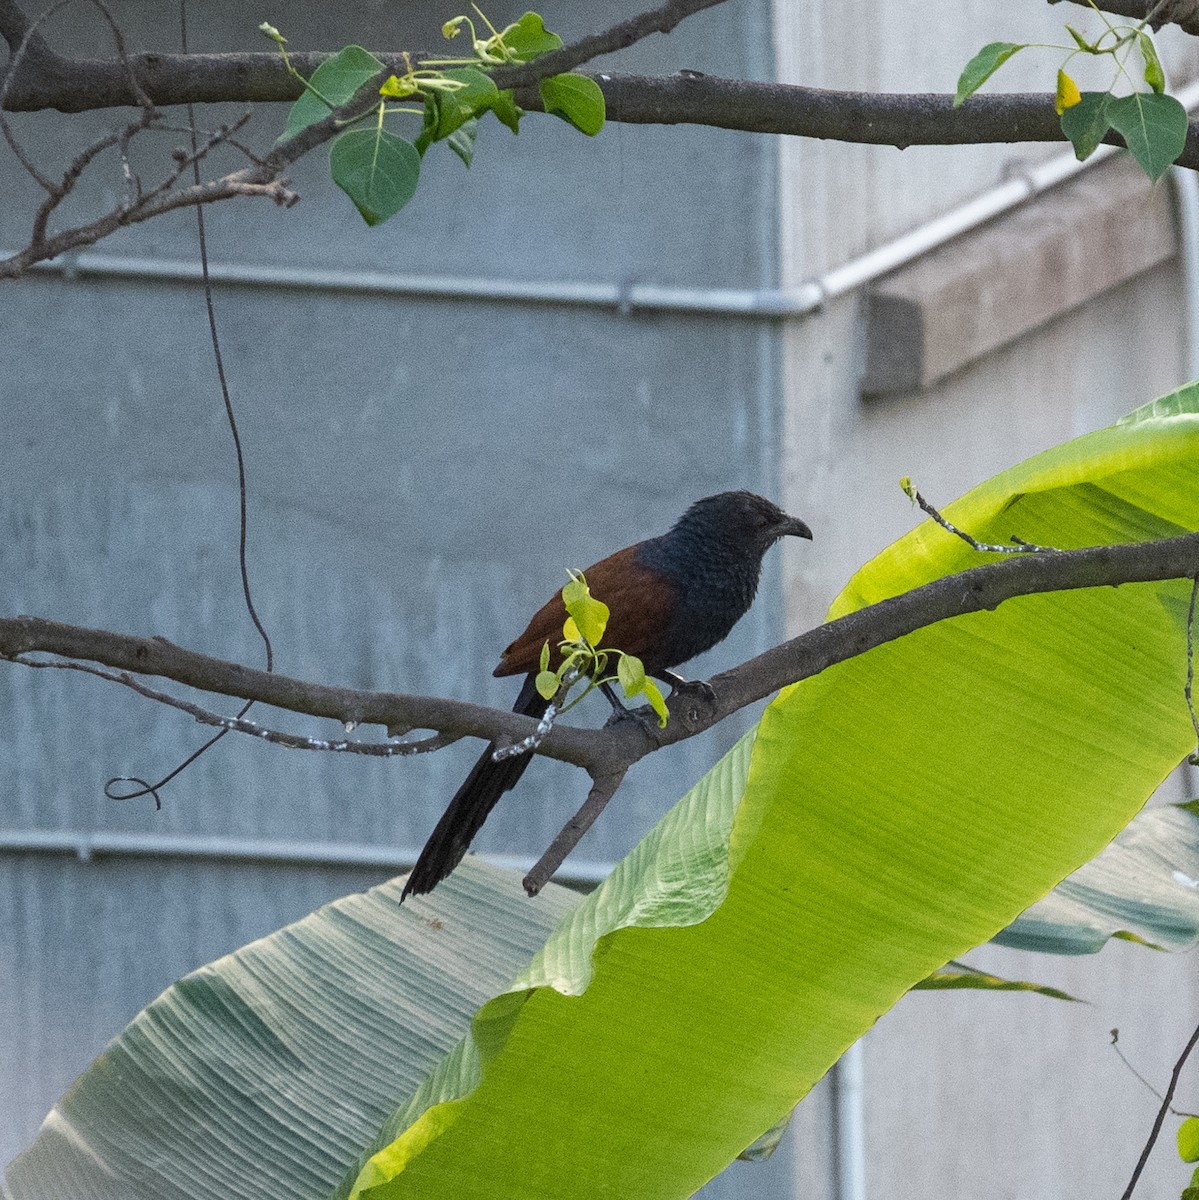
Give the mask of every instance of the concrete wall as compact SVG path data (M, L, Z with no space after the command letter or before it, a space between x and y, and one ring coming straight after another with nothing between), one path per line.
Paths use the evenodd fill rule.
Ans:
M740 320L638 316L549 305L490 305L313 291L220 287L215 300L250 476L251 570L258 607L274 639L278 669L317 680L511 703L516 687L489 675L500 651L573 567L667 527L694 498L731 487L776 492L777 366L769 330ZM237 660L262 661L238 588L236 480L197 286L189 284L34 277L0 290L0 383L5 413L0 465L0 607L170 639ZM212 261L534 280L757 286L774 282L773 143L731 134L614 127L593 144L552 118L531 118L516 140L498 124L485 131L470 174L442 147L409 211L370 232L328 180L323 155L295 172L303 203L287 212L245 203L209 213ZM379 872L115 857L85 864L63 856L0 855L0 1161L23 1147L58 1094L138 1009L182 973L379 876ZM163 773L204 739L188 720L91 682L13 669L0 674L0 829L122 832L364 844L414 854L478 751L466 744L432 757L386 763L299 754L230 738L166 789L164 810L103 799L109 775ZM443 14L419 5L292 6L275 15L230 2L191 7L194 49L263 45L254 26L269 15L300 49L356 40L384 47L433 45ZM642 765L578 852L588 861L619 858L739 732L730 727ZM761 2L720 13L638 50L634 64L762 77L770 68L769 9ZM480 837L479 849L536 856L584 796L575 772L538 763ZM780 563L772 561L755 613L695 671L711 673L777 641L782 628ZM180 216L113 238L103 252L155 259L196 259L194 223ZM42 163L60 162L112 113L80 121L38 115L15 123ZM176 6L121 3L114 8L134 48L174 47ZM32 191L6 151L0 159L0 245L19 245ZM68 44L89 53L101 44L99 26L73 8L59 27ZM569 37L593 25L593 13L550 3L546 22ZM247 137L267 143L281 127L283 110L262 110ZM113 165L78 201L105 203L121 185Z
M853 569L913 521L896 481L906 473L944 500L1030 453L1109 420L1179 381L1179 279L1170 265L1147 274L924 392L863 404L860 298L786 324L249 287L219 287L216 306L249 462L252 580L282 671L325 681L510 702L512 685L489 677L496 655L571 566L665 527L692 498L744 485L778 497L817 529L817 542L774 552L755 611L694 673L718 670L813 622ZM488 128L469 174L443 152L408 210L382 229L366 231L314 159L295 172L303 203L286 213L242 203L209 213L213 261L521 279L748 287L794 283L893 237L995 182L1012 160L1058 152L1041 146L892 151L692 129L610 127L592 144L554 120L530 118L519 138ZM237 590L235 477L196 286L36 277L0 290L0 609L167 637L232 659L260 660ZM1113 1063L1103 1030L1117 1022L1142 1068L1161 1079L1195 1001L1183 962L1121 946L1075 964L986 951L978 959L1103 1001L1100 1009L1067 1008L1039 997L926 995L909 998L867 1038L867 1158L872 1198L971 1193L1044 1198L1122 1186L1152 1105ZM131 1015L180 974L379 876L367 869L0 854L0 1031L0 1162L23 1146L54 1099ZM168 789L163 812L105 801L100 786L109 775L163 772L203 739L185 719L96 683L13 669L0 673L0 829L229 836L416 849L475 754L469 745L407 763L313 757L229 738ZM760 0L712 10L621 60L625 69L693 69L759 78L779 78L827 86L946 90L974 49L999 36L1033 39L1060 29L1061 9L1004 14L988 3L806 5ZM442 14L417 5L306 6L271 16L225 0L193 11L192 46L205 50L258 44L254 26L267 15L302 49L356 39L375 46L434 44ZM738 732L726 728L641 764L577 854L592 861L619 857ZM712 1195L831 1195L827 1096L818 1088L771 1165L732 1167ZM480 849L535 855L582 797L571 771L540 763L487 826ZM193 223L182 214L114 238L103 251L156 260L195 258ZM80 122L45 115L17 122L44 164L60 163L108 114ZM174 48L174 6L124 3L114 9L136 48ZM18 245L32 190L0 151L0 245ZM1001 87L1043 88L1055 64L1030 57L1006 68ZM544 14L567 37L592 25L591 10L556 2ZM58 30L67 43L93 51L100 33L72 8ZM79 202L110 200L120 182L112 172ZM283 114L263 109L251 126L267 141ZM1164 1152L1157 1183L1175 1187L1180 1176Z
M967 960L1001 974L1055 984L1092 1003L1069 1006L1037 996L913 993L864 1038L867 1194L874 1200L982 1195L1038 1200L1123 1192L1159 1103L1129 1073L1109 1046L1111 1027L1141 1072L1161 1088L1199 1014L1193 962L1121 943L1093 958L1067 960L984 947ZM788 627L797 631L813 625L854 569L916 522L897 480L909 474L927 495L947 502L996 472L1044 448L1102 425L1186 380L1181 272L1171 262L1098 297L922 392L862 400L864 302L860 294L836 301L811 318L789 324L782 334L787 415L783 446L784 498L819 531L810 556L788 562ZM886 149L784 139L780 143L781 279L791 285L875 247L1000 182L1017 164L1062 153L1060 146ZM775 8L780 77L792 82L889 91L950 90L963 63L989 40L1061 41L1063 20L1088 29L1088 16L1071 5L1012 8L983 3L800 5L783 2ZM1008 62L992 90L1048 90L1058 61L1050 52L1029 51ZM1172 1151L1172 1121L1140 1187L1146 1195L1174 1195L1188 1176ZM1163 38L1177 78L1194 75L1194 51L1185 38ZM832 1180L818 1167L809 1170L796 1196L832 1196ZM1101 256L1114 250L1082 227L1085 252ZM801 1110L801 1147L824 1131ZM1194 1108L1194 1070L1188 1092L1180 1106ZM1176 779L1164 794L1183 798Z

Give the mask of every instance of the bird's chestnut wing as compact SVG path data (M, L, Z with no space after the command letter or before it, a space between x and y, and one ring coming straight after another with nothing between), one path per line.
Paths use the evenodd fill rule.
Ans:
M676 589L663 575L639 563L636 558L637 545L617 552L588 568L584 573L592 596L610 606L610 619L601 646L625 651L653 663L655 647L662 643L670 624L676 601ZM538 671L541 648L547 641L554 652L562 638L562 628L567 614L560 594L555 594L533 617L524 632L505 649L493 675L502 676ZM556 665L559 660L555 652L551 661Z

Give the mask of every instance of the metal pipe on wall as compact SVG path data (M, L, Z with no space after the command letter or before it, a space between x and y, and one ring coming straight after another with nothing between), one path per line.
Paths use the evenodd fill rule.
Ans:
M1103 144L1082 164L1069 152L1028 167L1017 176L885 244L792 289L671 287L650 284L512 280L225 263L213 263L209 271L214 282L232 285L381 294L466 301L541 304L609 309L625 315L634 312L668 312L775 320L812 314L829 300L851 292L1080 173L1119 151ZM36 265L34 270L78 278L93 277L154 279L176 282L196 282L201 278L199 264L187 261L83 253ZM1199 81L1178 90L1177 97L1188 110L1199 103Z
M326 867L375 868L397 872L409 870L416 860L418 850L346 843L294 840L147 834L118 831L48 830L0 830L0 853L72 855L83 863L103 857L170 857L222 862L245 862ZM573 887L594 887L611 873L614 863L583 860L571 863L556 874L556 881ZM482 859L504 868L527 871L533 864L533 857L482 854Z

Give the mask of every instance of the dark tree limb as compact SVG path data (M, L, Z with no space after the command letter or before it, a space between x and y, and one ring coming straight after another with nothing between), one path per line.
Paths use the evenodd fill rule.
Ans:
M1199 4L1194 0L1096 0L1097 7L1106 13L1137 22L1148 19L1154 30L1170 24L1176 24L1184 31L1193 35L1199 35ZM1071 0L1071 2L1086 8L1091 8L1091 0ZM1047 0L1051 4L1056 4L1061 0Z
M528 896L535 896L550 880L569 854L594 823L623 781L626 769L618 769L612 772L593 776L593 784L583 805L569 820L521 882Z
M0 128L22 163L48 194L36 217L29 246L0 262L0 279L16 277L35 264L93 244L117 230L177 209L242 196L266 196L285 206L298 199L284 178L288 166L334 136L377 99L378 78L365 83L351 102L260 157L251 155L252 166L188 188L177 187L178 171L144 194L138 180L133 198L86 224L50 233L48 219L92 160L105 149L118 144L126 161L130 137L158 121L161 107L192 102L294 100L303 86L274 52L220 55L126 54L116 26L116 60L70 60L52 51L13 0L0 0L0 33L11 47L10 64L0 78ZM603 90L610 120L641 124L692 124L754 132L896 146L1064 141L1052 98L1044 94L977 95L957 109L948 95L848 92L716 78L689 71L662 78L602 72L593 76ZM4 113L52 108L72 112L116 106L138 106L142 119L86 149L58 183L29 162L3 119ZM723 0L670 0L665 4L522 66L498 70L494 76L501 87L515 86L521 106L534 110L542 107L535 81L675 26L686 17ZM1179 164L1199 169L1199 122L1192 123ZM311 73L328 55L296 53L290 59L301 73ZM410 61L400 53L379 53L385 71L406 71ZM1199 0L1167 0L1175 14ZM1120 145L1119 136L1110 130L1106 139ZM94 0L111 23L102 0Z
M958 145L992 143L1066 142L1051 94L1009 93L976 95L956 109L949 94L881 93L832 90L683 74L663 78L615 74L594 76L604 91L609 120L640 124L693 124L736 130L908 148L917 145ZM1199 121L1192 121L1179 165L1199 169ZM530 108L539 107L539 97L521 92L517 101ZM1121 138L1110 131L1104 141L1123 146Z
M592 74L604 93L609 121L636 124L690 124L741 131L893 146L1039 142L1065 143L1051 93L1007 93L977 95L955 110L951 95L935 93L874 93L755 82L686 73L659 77L612 73ZM269 55L248 55L175 56L157 55L131 58L146 91L158 107L182 103L190 97L200 102L294 100L300 87ZM70 83L33 86L20 77L12 83L7 108L13 112L54 108L69 111L131 104L128 80L109 63L72 62ZM1192 122L1180 165L1199 169L1199 123ZM534 112L542 107L536 88L523 88L517 92L518 103ZM398 55L375 52L390 68L404 69ZM292 59L305 70L318 64L296 54ZM1107 140L1120 146L1119 136L1109 132Z
M792 682L802 680L919 629L960 615L992 610L1013 597L1057 591L1194 577L1199 571L1198 533L1163 540L1024 555L960 572L824 624L710 679L714 703L674 713L664 730L626 721L597 731L558 724L538 746L537 753L582 767L596 780L615 775L654 750L687 739ZM0 619L0 657L12 659L39 652L103 665L142 676L166 678L202 690L346 723L382 725L394 736L422 728L453 737L472 736L486 740L517 741L533 733L538 723L531 718L466 702L422 696L338 688L264 672L187 650L160 638L140 638L24 616Z
M524 881L532 895L548 880L615 793L630 766L657 749L690 738L742 708L779 690L912 632L961 615L993 610L1006 600L1040 593L1199 576L1199 532L1166 540L1027 554L956 573L824 624L709 680L710 705L681 707L662 730L630 721L592 731L558 724L538 742L535 752L582 767L593 779L588 797ZM435 731L422 749L469 735L510 744L537 731L537 721L519 714L447 699L329 687L253 669L186 650L160 638L137 638L24 616L0 620L0 656L22 666L51 666L97 674L208 721L208 711L164 696L131 678L132 674L163 677L203 690L336 720L345 725L380 724L394 737L419 729ZM344 740L320 740L279 733L271 740L307 749L347 750ZM263 728L217 718L222 727L263 737ZM90 667L93 662L130 674L116 676ZM27 659L38 652L60 656L49 662Z

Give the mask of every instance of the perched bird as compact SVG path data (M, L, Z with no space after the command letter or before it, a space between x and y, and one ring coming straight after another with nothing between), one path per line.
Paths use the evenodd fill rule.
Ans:
M721 642L754 601L764 554L783 535L813 538L809 527L760 496L741 490L709 496L694 503L666 534L634 544L598 562L583 572L592 596L610 606L610 615L602 644L640 657L648 673L676 687L683 681L669 670ZM493 762L493 742L478 760L436 826L405 884L403 895L428 893L454 870L500 797L515 785L531 760L532 752ZM558 593L534 615L524 632L505 649L493 674L498 677L522 674L526 677L512 711L539 719L549 706L534 686L543 644L558 645L567 613Z

